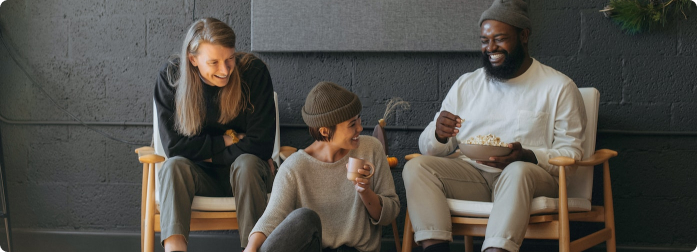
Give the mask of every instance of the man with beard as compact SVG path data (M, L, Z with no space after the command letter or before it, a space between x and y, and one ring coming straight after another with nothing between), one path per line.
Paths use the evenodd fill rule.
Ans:
M415 241L424 247L424 251L449 251L449 243L452 239L452 223L446 198L476 201L494 202L481 251L518 251L523 240L529 217L530 202L537 196L558 197L558 167L549 164L548 159L558 156L567 156L579 160L582 156L582 145L586 117L582 97L574 82L568 77L530 57L528 53L528 41L531 30L531 23L527 15L527 4L521 0L495 0L491 7L483 13L480 19L483 67L473 72L462 75L454 84L443 101L440 111L420 136L419 143L420 150L424 155L413 159L406 164L403 173L409 213L415 233ZM474 161L463 155L458 158L445 158L455 151L458 145L472 136L495 134L512 149L508 156L491 157L485 161Z

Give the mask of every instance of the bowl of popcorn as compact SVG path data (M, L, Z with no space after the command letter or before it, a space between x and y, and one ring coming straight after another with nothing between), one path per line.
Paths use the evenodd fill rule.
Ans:
M459 144L459 147L462 154L473 160L480 161L488 161L490 157L505 156L511 153L512 149L508 148L508 143L502 142L499 137L492 134L486 135L479 135L475 137L471 137L464 142Z

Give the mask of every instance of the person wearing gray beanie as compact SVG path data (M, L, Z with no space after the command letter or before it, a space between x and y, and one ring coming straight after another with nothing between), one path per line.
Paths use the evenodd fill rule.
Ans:
M525 235L533 199L537 197L557 198L559 167L550 164L549 159L563 155L577 160L581 159L586 121L585 107L577 86L570 78L530 57L528 50L528 42L532 27L528 14L528 4L522 0L494 0L490 8L483 12L479 20L482 68L463 75L451 87L433 121L424 129L419 139L419 151L429 154L412 159L405 164L402 174L406 193L407 204L415 241L424 248L423 252L448 251L453 229L448 201L452 199L492 203L482 248L484 252L518 251ZM459 158L447 158L467 139L486 134L496 135L510 150L510 154L475 160L462 153Z
M480 27L485 20L495 20L509 24L522 29L531 29L531 22L528 16L528 4L522 0L495 0L489 9L483 12L480 18L479 23Z
M304 121L309 127L311 136L316 140L309 146L289 156L282 164L277 175L267 208L250 235L248 251L320 251L327 249L342 251L380 251L381 226L391 223L399 213L399 201L382 144L375 137L359 135L363 129L360 116L362 105L357 95L332 82L319 82L308 94L301 112ZM347 173L350 164L357 162L358 177L353 173Z

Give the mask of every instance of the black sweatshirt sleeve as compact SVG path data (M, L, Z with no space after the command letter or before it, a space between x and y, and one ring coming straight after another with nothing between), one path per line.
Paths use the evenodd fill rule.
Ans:
M230 165L239 155L247 153L255 155L263 160L271 159L274 144L276 129L276 109L274 101L274 94L272 82L269 71L264 63L258 59L254 59L247 70L241 76L250 90L250 104L244 114L241 112L239 116L245 116L247 124L246 132L237 132L247 134L244 138L237 143L223 149L223 151L213 154L213 163L219 164Z
M169 84L168 78L168 74L174 76L174 79L178 78L178 63L166 63L161 69L157 77L154 95L154 99L157 110L159 132L163 147L168 157L181 156L189 159L193 161L200 161L211 158L213 154L212 148L214 136L202 134L191 137L187 137L179 134L175 129L175 119L174 115L175 109L175 88Z

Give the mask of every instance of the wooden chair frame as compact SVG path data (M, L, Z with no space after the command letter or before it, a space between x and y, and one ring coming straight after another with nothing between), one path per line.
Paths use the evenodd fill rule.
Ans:
M573 252L582 251L606 241L607 252L616 252L614 213L609 164L609 158L617 156L617 151L602 149L597 151L590 157L580 161L567 157L557 157L549 160L549 164L560 166L559 183L559 209L558 214L551 214L531 216L525 236L526 239L544 239L559 240L559 252ZM585 212L569 213L568 207L567 184L565 166L594 166L603 164L603 184L604 206L592 206L591 211ZM489 218L462 217L452 216L453 229L453 235L465 235L465 251L473 252L473 236L481 237L485 236L486 226ZM588 222L598 222L605 223L605 228L574 241L570 241L569 221ZM403 239L402 252L410 252L415 244L413 228L407 210Z

